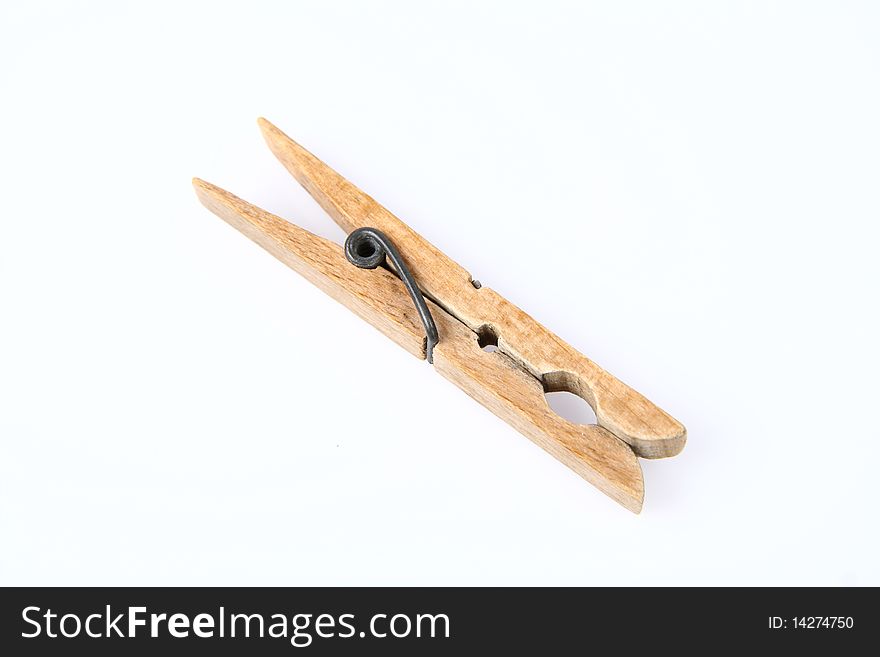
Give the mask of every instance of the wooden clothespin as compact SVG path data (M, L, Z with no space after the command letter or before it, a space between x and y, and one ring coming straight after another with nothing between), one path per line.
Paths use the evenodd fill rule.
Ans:
M472 279L468 272L376 202L264 119L258 121L268 146L287 169L348 235L345 249L246 202L211 184L195 178L193 182L198 198L209 209L418 358L431 360L439 373L613 499L635 513L642 509L644 486L638 456L649 458L671 457L682 450L686 441L686 429L675 419L578 352L509 301ZM548 406L544 392L569 391L586 400L596 413L598 425L577 425L559 416ZM491 353L482 348L488 344L498 345Z

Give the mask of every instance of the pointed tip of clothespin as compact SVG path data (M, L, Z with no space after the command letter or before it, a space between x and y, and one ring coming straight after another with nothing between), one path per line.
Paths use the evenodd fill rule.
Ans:
M219 216L221 215L220 208L228 204L229 199L233 198L231 194L220 188L195 176L192 180L192 185L196 193L198 200L207 208Z
M272 123L264 117L258 117L257 122L265 141L273 153L288 169L301 184L305 184L307 173L311 169L309 160L315 158Z
M197 177L192 177L191 183L197 194L201 199L201 194L205 189L210 187L210 184L203 180Z
M371 198L291 138L265 118L259 117L257 122L266 143L272 152L288 171L306 190L347 234L359 227L363 226L365 217L375 218L376 213L388 213Z
M281 144L286 144L293 141L276 126L266 118L258 116L257 123L266 142L274 152L277 146Z
M277 129L269 120L263 117L257 117L257 123L261 130L265 131L269 129Z
M300 167L304 166L307 160L317 160L300 145L292 139L270 121L262 116L257 119L257 124L267 144L274 154L286 165L290 164L290 159L292 155Z
M192 185L200 202L206 207L210 209L216 206L217 202L230 194L226 191L204 180L197 177L192 177Z
M284 133L280 129L267 119L263 117L258 117L257 124L267 145L273 153L287 166L290 162L290 156L294 154L301 155L299 151L303 150L300 146ZM294 158L301 167L300 157Z

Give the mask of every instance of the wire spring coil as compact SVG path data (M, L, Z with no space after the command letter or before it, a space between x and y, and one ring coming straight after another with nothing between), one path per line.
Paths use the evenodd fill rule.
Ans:
M433 348L439 341L437 328L423 295L399 252L385 234L377 229L369 227L362 227L350 232L344 244L344 252L349 262L362 269L374 269L384 264L387 258L406 288L416 308L426 333L426 358L429 363L433 363Z

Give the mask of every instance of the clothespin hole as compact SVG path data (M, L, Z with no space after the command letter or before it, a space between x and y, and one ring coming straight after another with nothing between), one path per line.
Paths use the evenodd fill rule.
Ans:
M564 371L548 372L541 377L546 401L551 410L564 419L575 424L594 425L598 423L596 414L591 404L586 397L589 391L577 377L570 373Z
M498 337L493 328L488 325L482 325L477 332L479 345L485 352L495 352L498 348Z
M555 392L546 392L545 397L550 408L558 415L572 423L576 424L593 425L597 424L597 419L595 413L589 404L581 397L573 393L566 391L557 391Z

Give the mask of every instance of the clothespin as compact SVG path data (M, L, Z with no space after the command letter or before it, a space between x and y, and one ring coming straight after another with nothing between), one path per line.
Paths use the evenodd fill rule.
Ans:
M662 458L678 454L686 444L686 428L668 414L594 363L493 290L481 286L468 272L375 201L262 118L258 122L271 152L348 235L344 248L292 224L198 178L192 181L202 204L418 358L430 360L440 374L616 501L637 514L642 508L644 488L639 458ZM566 390L586 400L596 413L597 425L576 425L552 411L543 393ZM492 352L482 349L490 344L498 347Z

